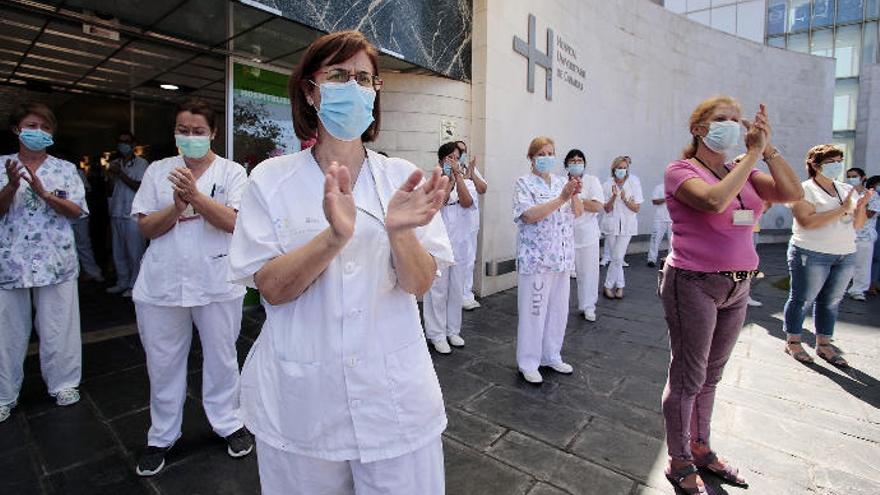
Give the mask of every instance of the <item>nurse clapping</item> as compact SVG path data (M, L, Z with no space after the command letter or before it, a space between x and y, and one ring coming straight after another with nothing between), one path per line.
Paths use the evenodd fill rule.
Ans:
M428 291L438 271L452 263L452 250L439 214L449 180L436 168L430 179L406 160L384 157L363 147L378 136L380 108L377 50L357 31L327 34L309 45L288 83L296 135L303 140L317 135L316 145L298 153L268 159L254 169L244 194L230 253L233 279L258 288L265 302L266 320L243 368L241 401L243 421L256 436L261 487L264 494L443 494L444 481L441 433L446 427L444 404L419 319L416 297Z
M518 314L517 357L518 367L525 380L534 384L542 383L543 379L538 368L543 365L563 374L572 374L572 366L562 361L561 352L568 316L570 286L569 275L574 269L574 242L573 219L583 214L583 202L578 198L582 185L580 177L563 177L552 173L556 165L554 141L546 137L536 137L530 144L527 155L531 163L531 173L516 180L514 195L514 220L518 228L517 256L518 288Z
M239 371L235 343L239 335L245 289L227 282L229 269L227 254L246 176L243 166L214 154L210 146L217 130L215 113L205 101L192 99L177 106L174 133L179 155L154 162L147 168L131 208L131 214L137 218L140 230L151 242L144 256L133 291L139 333L145 351L150 385L150 406L151 420L146 449L137 463L137 475L152 476L164 468L166 453L180 436L186 390L187 363L194 322L198 329L203 358L202 400L207 417L214 431L226 440L228 454L233 457L243 457L253 451L253 440L238 417Z

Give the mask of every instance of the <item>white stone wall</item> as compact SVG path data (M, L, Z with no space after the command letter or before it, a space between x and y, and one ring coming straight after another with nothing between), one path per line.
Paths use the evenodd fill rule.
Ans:
M441 121L452 121L455 125L457 138L469 142L471 123L471 88L469 84L447 78L396 73L382 73L384 83L381 93L382 123L378 139L370 145L371 149L384 151L391 156L406 158L426 171L437 165L437 150L441 143Z
M859 95L857 121L857 130L853 165L864 168L869 176L880 174L880 64L862 65L859 81Z
M753 115L760 101L767 104L774 127L774 140L803 176L802 159L807 149L816 143L830 142L834 76L833 60L780 50L732 36L681 17L645 0L545 0L538 2L523 0L474 0L472 114L471 147L485 167L490 190L483 199L483 217L478 267L489 261L507 261L515 256L516 229L510 212L514 178L530 172L525 156L530 139L541 134L553 137L560 158L573 146L587 153L589 173L607 178L612 157L623 154L633 157L632 172L640 177L646 194L661 180L665 165L677 158L689 139L687 120L694 107L704 98L723 92L741 100L747 117ZM535 93L526 92L526 59L512 50L514 35L527 40L528 14L537 16L537 48L545 52L547 26L577 49L577 64L586 68L586 88L580 92L554 76L553 101L545 101L544 69L537 68ZM515 286L515 274L485 278L481 268L476 286L483 295ZM764 227L786 226L788 212L776 206L763 222ZM648 233L654 208L646 203L639 215L640 233Z

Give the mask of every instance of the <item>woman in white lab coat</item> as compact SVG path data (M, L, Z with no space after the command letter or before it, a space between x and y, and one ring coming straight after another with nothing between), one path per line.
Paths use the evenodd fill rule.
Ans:
M596 321L596 307L600 272L599 267L599 245L600 231L598 221L598 217L604 203L604 195L601 183L597 177L586 173L586 161L584 153L577 149L571 149L565 157L565 167L569 177L579 178L582 186L578 197L582 202L584 213L574 220L573 228L574 232L575 264L577 276L578 298L578 308L586 321Z
M228 249L246 176L243 166L214 154L210 147L217 130L215 113L203 100L189 100L177 107L174 133L179 155L154 162L147 168L131 208L141 231L151 242L145 254L133 291L139 332L146 355L150 386L151 426L148 433L147 447L139 459L136 471L140 476L153 476L164 467L166 453L180 436L186 390L187 362L194 323L199 330L203 359L202 401L213 430L227 441L227 451L231 457L243 457L253 450L253 440L238 417L239 371L235 343L239 335L244 288L228 283Z
M288 84L297 136L302 140L317 135L317 143L305 151L270 159L255 167L243 197L230 253L233 279L258 287L265 302L266 320L243 368L241 401L243 422L256 435L261 486L264 494L443 494L444 482L441 433L446 427L444 404L419 319L416 297L428 291L438 271L453 262L451 248L439 215L448 181L436 167L430 179L406 160L384 157L363 147L378 135L380 110L377 50L357 31L327 34L309 45Z
M462 301L468 268L468 257L472 231L471 225L474 203L473 196L477 195L472 181L465 178L459 162L459 151L455 143L447 142L438 149L438 164L442 167L443 175L449 178L449 190L441 214L446 231L452 245L455 264L442 270L423 300L423 306L426 336L439 354L450 354L451 346L464 347L465 340L460 336L463 305Z
M604 215L601 223L602 231L605 236L605 241L610 247L611 258L607 269L604 287L604 295L608 298L623 298L625 282L624 271L624 258L632 236L637 235L638 225L637 215L643 200L643 192L638 178L630 174L629 168L632 160L627 156L619 156L613 160L611 167L611 176L603 185L605 198Z

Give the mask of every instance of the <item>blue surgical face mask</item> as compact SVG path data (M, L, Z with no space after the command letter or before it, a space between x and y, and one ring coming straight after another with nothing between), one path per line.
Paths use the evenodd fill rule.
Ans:
M628 169L624 168L618 168L614 169L614 175L617 179L621 179L621 180L626 178L628 173Z
M449 176L453 175L452 174L452 168L450 164L446 163L444 163L442 167L443 174Z
M463 166L465 166L469 164L469 157L467 153L465 152L466 153L462 153L459 159L459 163Z
M859 177L846 177L846 182L850 185L854 187L861 185L861 178Z
M571 176L579 177L583 175L585 170L585 164L581 163L572 163L567 166L568 172Z
M210 150L210 136L195 136L175 135L175 139L176 145L180 152L184 157L198 159L203 158Z
M318 117L329 134L340 141L352 141L360 137L373 122L373 111L376 94L374 89L361 86L353 80L343 83L334 83L326 82L319 85L321 100L320 107L317 111Z
M551 155L549 156L541 156L535 157L535 169L540 173L546 173L551 172L555 165L555 156Z
M121 154L126 156L130 154L132 150L132 146L130 144L126 143L118 143L117 147L117 151Z
M50 134L40 129L22 129L19 134L19 140L25 147L32 151L41 151L54 144L53 136Z
M838 180L843 171L844 166L844 162L829 162L822 165L821 174L830 179L834 180Z
M741 130L741 123L733 121L711 122L707 135L702 138L704 144L711 150L717 153L727 153L739 142Z

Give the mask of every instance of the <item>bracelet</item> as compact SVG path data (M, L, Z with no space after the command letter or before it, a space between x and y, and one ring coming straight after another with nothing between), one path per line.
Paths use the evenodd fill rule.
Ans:
M768 156L767 156L762 159L766 162L768 162L779 156L780 156L781 152L777 149L775 149L773 153L772 153Z

